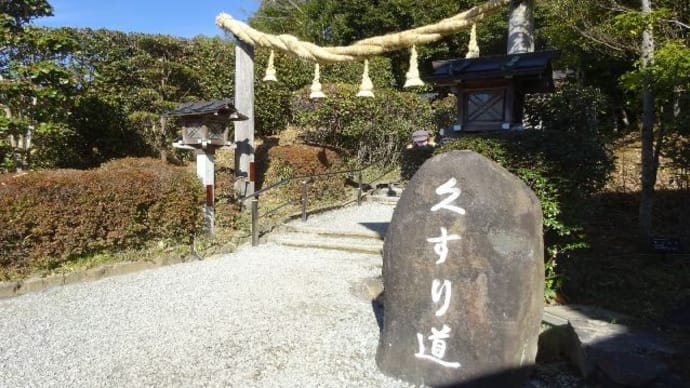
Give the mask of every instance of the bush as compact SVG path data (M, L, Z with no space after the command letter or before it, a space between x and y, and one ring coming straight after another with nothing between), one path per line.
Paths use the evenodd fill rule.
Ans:
M378 161L397 161L401 152L409 142L412 132L420 128L432 129L433 125L431 108L429 103L421 97L415 94L382 89L374 91L376 98L357 98L358 86L342 84L328 84L322 87L328 99L309 99L309 89L302 89L294 94L291 105L295 124L304 129L304 138L306 142L344 149L362 164Z
M457 120L457 97L453 94L448 94L446 97L434 100L432 103L433 119L435 128L450 128Z
M342 159L336 151L332 149L301 144L294 145L278 146L271 148L268 152L265 183L270 184L290 178L341 171L345 169ZM346 194L345 190L346 178L345 174L335 174L337 175L324 176L316 178L308 184L308 195L311 200L330 201L343 199ZM300 197L301 191L300 180L296 179L290 182L280 190L279 197L296 199Z
M276 52L275 61L277 82L268 82L258 81L256 85L255 128L256 134L262 136L276 135L286 128L294 113L290 108L290 98L293 92L311 84L314 74L314 65L297 59L293 56ZM336 82L344 82L358 85L362 75L362 63L338 63L329 65L320 65L321 84L327 85ZM393 83L390 60L382 57L370 59L370 70L369 75L376 87L390 87ZM270 50L258 50L255 60L259 79L263 78Z
M58 170L34 172L22 175L0 175L0 278L14 271L20 273L36 268L54 268L74 258L103 251L143 247L152 240L168 239L179 242L189 242L202 223L201 206L203 202L203 193L196 177L179 168L173 167L156 160L127 158L109 163L99 169L83 171L73 170Z
M526 96L524 122L528 127L548 130L578 133L584 135L595 136L610 135L614 122L606 96L597 88L572 84L567 84L554 93L540 93Z

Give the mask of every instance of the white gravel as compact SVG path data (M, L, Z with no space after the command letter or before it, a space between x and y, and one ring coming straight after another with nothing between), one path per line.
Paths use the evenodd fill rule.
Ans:
M235 253L210 260L186 263L92 282L70 285L0 301L0 387L189 387L404 387L408 384L384 376L378 370L374 361L379 331L370 301L352 294L351 287L380 274L380 256L284 247L269 244L254 248L244 247Z
M300 220L293 220L291 224L303 226L308 228L327 229L333 231L366 232L374 231L383 234L393 215L394 206L372 202L363 202L361 206L351 206L311 216L304 223Z

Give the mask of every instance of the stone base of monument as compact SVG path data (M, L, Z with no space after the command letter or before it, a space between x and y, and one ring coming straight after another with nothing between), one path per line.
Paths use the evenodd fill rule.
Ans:
M674 359L690 357L690 342L667 337L663 333L634 329L625 324L631 320L627 317L604 309L586 306L568 305L546 307L544 314L544 322L547 327L540 336L538 362L546 362L565 358L577 368L585 380L608 387L655 387L678 388L690 386L690 382L682 380L669 365Z

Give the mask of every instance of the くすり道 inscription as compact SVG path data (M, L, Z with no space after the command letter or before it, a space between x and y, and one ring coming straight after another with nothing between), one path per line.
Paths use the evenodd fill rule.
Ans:
M386 236L384 248L384 323L377 353L377 364L384 373L417 384L444 386L476 382L480 385L522 386L525 382L535 358L542 310L544 277L541 209L536 197L524 183L501 167L480 155L469 151L454 151L429 159L412 178L398 203Z

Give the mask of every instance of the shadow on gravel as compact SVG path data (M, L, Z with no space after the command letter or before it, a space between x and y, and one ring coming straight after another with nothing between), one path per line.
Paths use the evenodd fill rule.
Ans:
M360 225L379 234L380 237L383 238L390 223L388 222L361 222Z
M384 322L384 306L382 301L383 299L383 291L381 294L371 301L372 307L373 312L380 332L382 331Z

